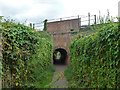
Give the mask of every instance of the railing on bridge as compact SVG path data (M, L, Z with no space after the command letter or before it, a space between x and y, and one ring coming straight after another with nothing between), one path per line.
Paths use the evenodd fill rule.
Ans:
M90 14L89 12L87 16L83 15L72 16L68 17L58 18L54 19L50 19L46 22L48 23L62 21L69 20L78 19L79 20L78 24L79 28L85 27L89 25L96 24L96 15L90 15ZM33 29L39 30L43 30L44 25L44 21L43 21L39 23L35 23L34 22L33 27L31 23L31 27L35 28Z
M91 15L89 12L88 15L84 16L86 15L80 15L67 17L52 19L48 19L47 23L58 22L62 21L71 20L78 19L79 20L78 25L78 27L82 29L83 28L89 26L87 25L91 25L98 24L97 20L97 16L95 15ZM32 24L30 26L37 30L43 30L44 25L44 21L41 22ZM116 18L116 17L115 16L115 18Z

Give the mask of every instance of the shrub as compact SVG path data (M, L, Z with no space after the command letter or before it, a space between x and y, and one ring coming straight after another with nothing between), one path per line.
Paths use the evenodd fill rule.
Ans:
M2 64L3 66L3 77L2 77L4 82L3 87L9 87L7 88L14 87L35 87L35 88L44 87L44 80L47 81L47 75L51 75L51 74L46 72L46 71L50 72L50 69L54 68L52 67L53 45L51 39L49 39L47 38L52 36L50 36L43 32L42 35L39 31L39 33L31 28L22 24L16 24L7 20L4 23L3 21L1 25L2 27L2 44L3 52L2 50L3 56ZM39 84L39 87L38 86L37 84ZM42 36L43 34L44 36Z
M119 88L119 82L120 84L119 77L120 79L119 73L120 51L120 32L118 29L118 24L110 23L102 28L100 31L93 34L85 37L83 38L76 39L71 43L70 48L70 56L71 58L70 65L67 71L65 72L70 73L71 73L71 81L75 81L75 85L71 84L70 87L85 88Z

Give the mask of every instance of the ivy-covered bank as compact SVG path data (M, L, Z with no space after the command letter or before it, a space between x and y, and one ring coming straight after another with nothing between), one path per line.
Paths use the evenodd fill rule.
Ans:
M76 39L71 43L70 48L70 56L71 60L70 61L70 65L66 71L65 70L65 74L69 83L69 87L74 88L120 88L119 84L120 84L120 45L120 31L118 28L118 24L111 23L101 28L98 32L91 35L87 36L83 38Z
M22 24L12 22L11 20L5 20L1 23L2 33L2 49L3 47L2 54L3 54L2 65L3 72L2 73L3 84L3 88L13 88L17 87L22 88L43 88L47 87L50 82L51 82L53 73L52 59L53 55L53 44L51 38L51 36L45 32L42 32L34 30L31 28Z

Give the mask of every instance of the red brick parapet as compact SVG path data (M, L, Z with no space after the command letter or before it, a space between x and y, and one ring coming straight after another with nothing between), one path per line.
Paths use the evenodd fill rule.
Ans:
M47 23L47 31L49 32L53 31L51 32L55 32L58 31L56 32L61 31L70 31L71 28L75 30L79 30L79 19L78 18L76 19L64 20L62 21L50 22Z

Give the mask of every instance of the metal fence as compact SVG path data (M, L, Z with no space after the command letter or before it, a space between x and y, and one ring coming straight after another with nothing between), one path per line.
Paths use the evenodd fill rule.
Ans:
M89 25L96 24L96 15L90 15L90 14L89 12L87 16L83 15L72 16L68 17L59 18L53 19L49 19L47 22L47 23L60 21L69 20L75 19L79 19L79 25L80 27L84 26L82 27ZM39 30L43 30L44 25L44 21L37 23L35 23L31 25L34 29ZM32 25L33 25L34 26L32 26Z
M85 27L89 25L98 24L100 23L96 21L98 21L98 19L96 15L91 15L89 12L88 15L79 15L67 17L60 18L50 19L47 20L47 23L60 21L69 20L75 19L79 19L79 27ZM44 25L44 21L42 21L40 22L31 24L31 28L32 27L37 30L43 30ZM116 21L117 21L116 18L117 17L110 17L113 19Z

